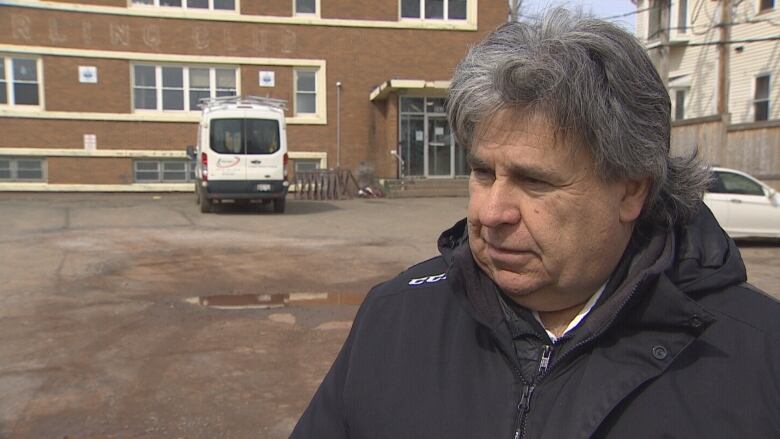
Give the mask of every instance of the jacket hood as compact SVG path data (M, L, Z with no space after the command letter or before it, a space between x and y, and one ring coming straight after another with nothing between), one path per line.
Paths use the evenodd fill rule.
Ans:
M675 240L676 245L674 261L665 273L680 290L690 295L701 294L709 290L742 283L747 280L746 270L738 248L733 241L720 226L707 206L701 202L698 212L691 221L675 230ZM468 243L467 220L464 218L442 233L438 240L438 249L449 266L453 265L455 248Z
M437 243L439 251L447 263L448 267L452 265L454 261L454 252L457 247L468 243L467 219L463 218L450 228L441 233L438 239Z
M742 283L747 280L746 270L740 252L733 241L720 226L707 206L701 203L697 214L689 223L679 228L675 231L677 247L673 265L667 270L666 274L679 289L691 296L695 296L703 294L710 290Z

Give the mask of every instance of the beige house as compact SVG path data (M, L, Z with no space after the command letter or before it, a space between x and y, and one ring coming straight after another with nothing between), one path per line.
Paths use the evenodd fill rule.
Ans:
M673 148L679 151L697 147L711 163L741 169L776 186L780 185L780 81L780 7L775 0L730 0L731 18L723 19L723 0L637 0L637 36L644 41L651 56L668 83L674 121ZM718 109L720 79L726 82L728 93L723 112ZM722 25L725 21L727 28L727 53L721 53ZM720 61L726 65L724 78L719 78Z

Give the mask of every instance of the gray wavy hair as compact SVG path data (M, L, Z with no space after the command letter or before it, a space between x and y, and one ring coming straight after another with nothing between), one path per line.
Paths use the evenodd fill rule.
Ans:
M665 228L687 222L696 211L710 177L709 170L700 164L695 151L687 157L670 157L671 109L670 99L661 79L640 42L633 35L608 22L559 8L530 23L514 22L503 25L470 50L456 68L449 92L448 117L457 143L468 149L479 135L478 130L500 111L509 109L521 116L542 115L554 126L556 137L561 135L572 145L582 145L588 148L595 163L596 172L606 181L625 179L638 180L650 176L651 188L639 219L639 223Z

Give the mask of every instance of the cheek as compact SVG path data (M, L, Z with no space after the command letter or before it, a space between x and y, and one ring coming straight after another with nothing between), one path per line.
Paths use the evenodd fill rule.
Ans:
M467 213L470 228L472 224L477 225L479 218L479 211L481 204L481 198L478 192L470 190L470 194Z

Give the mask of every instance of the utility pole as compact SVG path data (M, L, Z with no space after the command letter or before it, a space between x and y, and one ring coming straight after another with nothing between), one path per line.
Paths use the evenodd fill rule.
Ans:
M668 88L669 76L669 63L670 41L670 4L669 0L655 0L655 7L659 8L660 19L659 34L660 45L659 46L659 63L658 67L659 73L663 82L664 86Z
M514 22L518 20L520 9L522 6L522 0L511 0L510 11L510 21Z
M718 46L719 53L718 62L718 81L717 112L723 117L727 117L729 113L729 107L728 103L729 97L729 81L730 47L728 42L731 38L732 6L732 0L721 0L721 5L719 29L720 39Z

